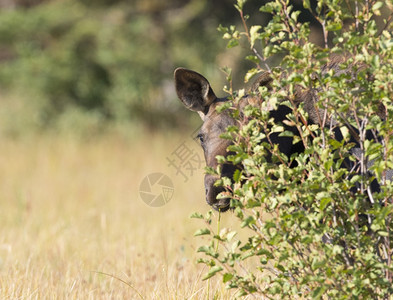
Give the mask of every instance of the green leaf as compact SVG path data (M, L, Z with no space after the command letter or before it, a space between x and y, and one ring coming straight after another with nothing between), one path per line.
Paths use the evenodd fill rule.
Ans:
M238 46L239 44L238 40L234 39L232 39L228 42L227 47L228 49Z
M272 133L277 132L284 132L284 127L281 125L274 125L271 130Z
M314 259L311 265L312 269L315 270L320 269L318 268L323 268L326 264L327 261L324 259L320 260Z
M381 14L379 10L381 7L382 9L383 3L382 1L379 1L377 2L373 5L371 9L373 12L375 14L379 16Z
M312 295L312 299L321 299L321 298L324 294L326 290L327 289L323 286L321 286L317 287L313 292Z
M310 1L308 0L303 0L303 7L306 9L310 9Z
M234 242L231 247L232 252L235 252L238 247L240 246L241 242L238 240Z
M223 276L223 283L225 283L231 280L234 276L233 274L229 273L225 273Z
M340 23L330 23L332 24L329 24L326 26L326 30L329 31L338 31L342 29L342 24Z
M233 179L235 183L239 183L241 179L242 172L238 169L236 169L233 175Z
M233 238L237 233L236 231L232 231L228 233L226 239L227 237L227 241L231 241Z
M217 163L222 164L224 164L226 161L226 157L221 155L217 155L216 157Z
M216 107L216 111L219 113L220 113L227 109L231 107L232 105L231 101L226 101L228 102L225 102L222 104Z
M243 7L247 0L237 0L237 4L234 5L235 7L238 11L242 11L243 9Z
M194 236L209 235L211 234L209 233L211 233L209 229L205 228L206 229L201 229L197 230L194 234Z
M389 235L389 233L385 231L378 231L378 233L377 231L378 235L385 237L388 237Z
M258 33L258 32L261 28L261 26L259 25L253 25L255 26L251 26L250 31L250 44L251 48L253 48L256 40L261 37L260 36Z
M294 135L294 133L290 131L286 130L282 132L278 135L281 137L293 137Z
M291 19L295 21L296 23L298 20L298 16L300 15L301 11L294 11L291 15Z
M195 212L191 214L190 217L190 218L203 219L204 219L204 217L201 213Z
M254 76L258 73L258 69L254 68L250 70L249 70L246 75L244 81L247 82ZM259 62L258 58L255 57L257 56L250 56L253 57L257 60L253 60L254 63L258 63Z
M241 228L243 228L247 226L249 227L254 224L256 223L256 221L254 217L252 216L248 216L241 224Z
M245 59L250 61L254 63L259 63L259 60L257 56L253 55L249 55L245 57ZM249 70L249 72L247 74L251 72Z
M249 208L260 207L261 205L262 204L258 201L254 199L249 199L247 202L246 207Z
M377 69L380 67L380 59L379 55L373 55L372 59L372 63L371 61L373 67Z
M270 4L272 3L268 3L266 4L260 8L260 11L263 12L268 13L272 13L273 11L274 10L272 5Z
M220 266L213 266L209 271L202 279L202 280L206 280L212 277L219 272L223 270L224 269Z
M250 251L248 252L245 253L245 254L240 257L240 260L245 260L250 257L254 256L254 252Z
M330 197L325 197L321 199L320 204L320 210L324 210L327 206L332 200Z
M211 251L210 247L206 246L202 246L198 248L197 252L207 253Z

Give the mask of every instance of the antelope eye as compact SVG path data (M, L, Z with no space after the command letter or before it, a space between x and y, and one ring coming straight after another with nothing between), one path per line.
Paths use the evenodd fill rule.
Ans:
M203 135L202 134L198 134L197 137L199 140L202 145L204 142Z

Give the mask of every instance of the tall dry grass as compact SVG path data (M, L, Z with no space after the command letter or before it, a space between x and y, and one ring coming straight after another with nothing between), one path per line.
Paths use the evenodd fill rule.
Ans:
M204 201L203 182L203 168L186 181L167 165L167 158L182 140L191 146L193 142L188 136L147 136L143 138L131 139L109 136L85 140L62 136L36 136L28 138L10 139L2 138L0 142L0 299L212 299L215 294L220 299L228 299L232 296L218 279L212 279L210 285L210 295L207 295L207 283L200 278L208 271L196 262L197 257L196 250L201 239L194 238L193 233L203 224L188 217L195 211L206 212L208 208ZM153 208L146 205L138 195L139 185L144 176L154 172L163 172L172 178L175 186L174 198L162 208ZM231 222L232 214L226 214L222 222ZM195 150L203 157L201 150L195 145Z

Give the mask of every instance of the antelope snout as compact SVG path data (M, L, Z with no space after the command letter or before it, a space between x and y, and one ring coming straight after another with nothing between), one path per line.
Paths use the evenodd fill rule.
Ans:
M218 211L224 212L228 210L230 206L230 200L229 198L217 199L217 197L220 193L224 191L224 187L219 187L214 185L218 178L217 176L210 175L206 175L204 180L205 186L206 200L208 204Z

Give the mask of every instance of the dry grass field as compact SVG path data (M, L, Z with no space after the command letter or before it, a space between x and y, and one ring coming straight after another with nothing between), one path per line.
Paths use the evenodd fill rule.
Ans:
M87 140L58 136L46 136L15 139L1 138L0 146L0 299L213 299L231 299L231 294L218 279L212 278L208 295L207 282L200 279L208 270L195 262L198 257L196 249L203 241L192 234L204 225L198 220L188 218L193 211L206 212L208 208L204 201L203 168L193 174L187 182L172 168L168 167L167 158L183 140L203 157L202 152L189 136L170 135L166 137L158 136L128 139L114 136L91 138ZM150 207L141 200L138 193L139 185L144 176L154 172L163 172L173 180L175 190L172 200L161 208ZM226 214L221 222L231 224L233 216Z

